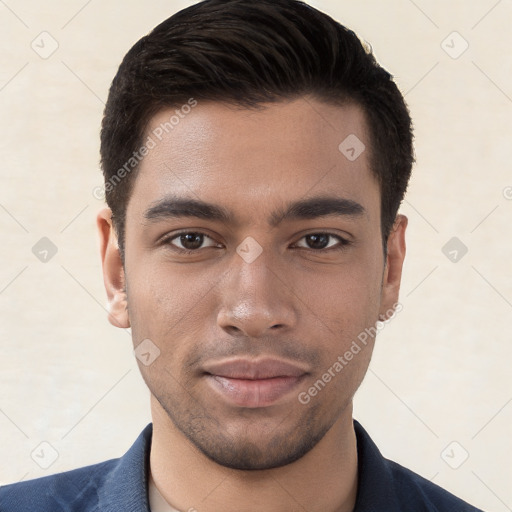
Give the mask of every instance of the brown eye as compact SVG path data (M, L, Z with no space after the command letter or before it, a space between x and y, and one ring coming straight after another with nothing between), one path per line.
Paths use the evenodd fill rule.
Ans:
M204 247L211 247L216 245L210 237L203 233L199 232L183 232L166 239L165 243L169 244L181 250L191 252L196 251ZM208 240L212 241L209 245L203 246L203 244Z
M310 248L315 249L323 249L328 246L329 240L330 235L322 234L312 234L305 237L307 243Z
M202 244L204 239L204 235L197 233L191 233L187 234L182 234L179 238L180 242L184 248L188 250L192 250L200 248Z
M350 243L349 241L337 235L329 233L313 233L304 236L301 240L305 240L306 246L298 244L299 246L304 248L313 250L332 249L341 249Z

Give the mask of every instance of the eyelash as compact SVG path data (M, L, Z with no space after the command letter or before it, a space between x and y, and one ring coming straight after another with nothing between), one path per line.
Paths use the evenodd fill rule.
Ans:
M322 249L315 249L300 247L298 248L317 253L322 253L342 250L352 244L352 241L346 239L336 234L328 232L318 231L320 232L313 232L303 235L299 240L312 235L325 235L337 239L339 243L339 245ZM199 252L201 248L193 250L183 249L172 244L172 241L183 235L189 234L202 235L213 240L208 234L201 231L181 231L163 239L161 244L165 245L172 246L172 249L182 254L194 254Z

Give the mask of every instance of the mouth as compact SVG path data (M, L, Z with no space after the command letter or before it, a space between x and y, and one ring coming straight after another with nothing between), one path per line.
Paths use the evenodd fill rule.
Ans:
M306 369L290 362L274 359L266 359L257 361L245 359L233 359L228 361L206 365L204 375L212 390L224 400L231 404L239 407L252 408L267 407L285 399L288 394L302 382L308 373Z

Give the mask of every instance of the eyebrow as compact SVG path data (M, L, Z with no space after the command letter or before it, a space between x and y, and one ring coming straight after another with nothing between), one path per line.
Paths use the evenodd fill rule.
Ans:
M354 218L364 216L367 212L362 205L353 200L334 196L318 196L294 201L275 211L268 217L268 222L271 227L276 227L284 221L306 219L312 219L327 216L350 217ZM150 223L155 223L162 220L189 217L218 221L228 224L234 224L236 220L234 215L228 210L222 206L191 198L171 196L167 196L155 203L144 212L144 218Z

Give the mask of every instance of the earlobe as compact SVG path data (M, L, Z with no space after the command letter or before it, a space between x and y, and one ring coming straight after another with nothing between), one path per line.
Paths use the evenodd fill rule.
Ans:
M102 262L103 276L108 302L108 320L113 326L121 328L129 328L130 324L127 307L127 299L125 287L125 275L119 250L116 234L112 222L112 213L109 207L105 207L100 210L97 215L97 226L100 239L100 254Z
M406 215L399 214L396 218L387 242L387 252L386 265L383 278L381 300L381 307L379 313L379 317L386 319L390 314L394 305L398 302L402 271L403 264L406 252L405 233L408 222Z

